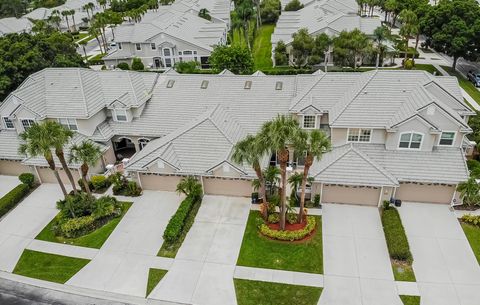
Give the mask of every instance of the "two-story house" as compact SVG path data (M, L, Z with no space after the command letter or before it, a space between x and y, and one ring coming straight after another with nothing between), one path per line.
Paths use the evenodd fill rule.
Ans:
M321 194L321 202L377 205L391 197L407 201L452 204L460 203L456 189L457 184L468 179L463 147L465 137L471 130L467 124L469 116L475 115L465 104L456 78L435 76L423 71L373 71L361 73L317 73L310 75L282 76L267 76L259 72L249 76L238 76L226 71L218 75L186 75L170 70L162 74L116 71L94 71L83 69L46 69L31 76L0 105L1 120L0 141L5 144L0 150L0 174L16 174L30 168L43 181L54 181L40 159L18 155L19 133L35 121L54 119L78 131L73 142L86 138L104 147L103 163L96 170L101 173L102 165L128 158L127 171L144 189L174 191L181 178L187 175L194 175L200 178L206 193L248 197L252 191L251 181L256 177L249 164L234 164L231 158L233 146L246 135L256 133L264 123L280 114L289 114L295 117L303 129L321 129L330 136L333 148L309 170L314 180L311 186L311 194ZM291 171L303 169L302 154L289 147ZM274 154L263 159L262 167L277 164Z

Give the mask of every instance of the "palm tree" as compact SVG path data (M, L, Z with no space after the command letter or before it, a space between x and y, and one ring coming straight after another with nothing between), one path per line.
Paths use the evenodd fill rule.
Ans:
M280 175L281 173L279 168L275 166L268 166L264 171L265 183L268 184L269 188L269 194L271 197L274 193L275 188L280 181Z
M86 48L85 48L89 41L87 40L89 39L84 39L78 42L78 44L82 47L85 57L85 61L89 60L88 59L87 52L86 53Z
M297 172L295 172L288 178L288 182L289 182L292 188L292 192L290 196L290 200L293 200L294 197L297 203L299 198L297 196L298 190L300 186L302 183L303 175Z
M400 35L404 37L405 43L405 56L404 61L406 62L408 58L408 41L410 37L417 34L419 30L419 26L418 19L416 13L410 10L406 9L405 9L400 12L399 16L401 23L402 21L402 26L400 30Z
M71 154L70 158L70 162L82 163L81 166L82 181L86 191L90 196L91 192L87 179L88 172L90 166L95 166L102 155L102 153L99 147L91 142L87 141L83 141L80 145L73 145L70 152Z
M390 30L387 26L383 25L376 28L373 33L374 40L376 44L377 48L376 67L378 70L380 59L381 57L383 60L383 55L386 49L385 44L384 46L383 42L390 38Z
M301 223L303 220L304 212L305 196L306 186L308 179L309 170L315 160L320 160L325 152L331 149L331 143L327 135L323 131L317 130L313 130L309 132L304 130L300 130L297 135L295 143L295 148L300 152L306 152L304 167L302 183L302 188L300 200L300 208L298 216L298 221Z
M104 53L102 48L102 44L99 38L100 32L100 30L95 26L93 25L92 24L88 30L88 34L91 36L95 37L95 38L97 41L100 51L100 53ZM106 51L105 52L106 54Z
M260 196L263 200L264 208L264 217L268 217L267 212L267 202L265 186L265 179L262 172L260 162L263 156L265 156L265 149L255 136L249 135L244 139L236 144L232 155L232 159L235 163L240 164L246 163L251 164L256 174L259 184L259 188Z
M59 184L63 194L66 199L67 195L67 192L56 167L51 148L52 148L52 143L50 129L50 125L47 125L48 122L38 124L34 124L29 128L20 134L21 139L26 143L21 144L18 151L22 154L25 154L32 157L43 156L47 162L50 168L53 172Z
M260 140L269 149L271 153L277 153L280 166L281 175L280 212L280 229L285 230L286 202L286 187L287 183L286 172L287 165L289 158L289 152L287 145L292 143L300 129L296 120L291 117L292 116L279 115L274 120L264 123L260 132Z
M73 132L60 124L54 121L51 121L44 123L49 127L52 144L52 146L55 150L55 153L61 164L71 184L74 193L77 194L77 191L74 179L66 161L64 153L63 148L70 140L73 135Z
M182 178L180 182L179 182L177 186L176 191L178 194L184 194L188 197L193 196L193 197L197 197L201 196L202 192L202 187L198 180L193 176L187 176L189 177Z
M70 11L62 11L61 13L62 17L63 15L65 19L67 24L67 30L69 33L70 29L70 28L68 16L70 15Z
M88 3L84 5L83 4L82 8L87 14L89 20L91 19L90 14L90 10L89 12L90 7Z
M73 9L69 11L69 15L72 16L73 29L75 33L77 30L75 20L75 10Z
M476 204L480 202L480 187L474 177L470 177L466 182L463 182L458 185L457 190L458 191L459 191L464 204L468 205L472 205Z

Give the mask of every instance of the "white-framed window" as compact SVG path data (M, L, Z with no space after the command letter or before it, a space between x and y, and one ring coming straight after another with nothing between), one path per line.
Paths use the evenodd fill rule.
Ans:
M21 119L21 123L24 129L25 130L26 130L31 127L32 127L35 122L33 119Z
M442 133L439 140L439 145L442 146L453 146L455 138L456 133L455 132L445 131L447 132L442 132Z
M14 123L13 122L10 118L6 117L3 117L3 119L5 126L6 129L15 129Z
M120 43L117 43L118 49L120 49L121 51L122 47L122 43L118 42Z
M404 149L420 149L423 138L423 134L413 132L410 132L406 133L402 133L400 136L399 146L397 147Z
M304 116L303 117L303 124L302 124L304 129L314 129L316 126L316 116L314 115L306 115Z
M155 43L151 43L151 48L152 50L156 50L156 46Z
M149 139L145 139L143 138L138 140L139 148L141 151L150 141Z
M140 43L136 43L135 46L136 46L136 50L139 51L141 50L141 44Z
M61 125L71 130L76 131L78 130L77 122L76 119L64 118L59 118L58 121Z
M126 122L127 120L127 111L124 109L115 109L114 112L115 116L115 120L119 122Z
M163 48L163 55L166 56L171 56L171 53L169 48L165 48L164 50Z
M184 50L183 55L191 55L194 53L191 51L185 51Z
M354 128L350 128L349 130L348 128L347 142L370 142L371 138L372 130L370 129Z

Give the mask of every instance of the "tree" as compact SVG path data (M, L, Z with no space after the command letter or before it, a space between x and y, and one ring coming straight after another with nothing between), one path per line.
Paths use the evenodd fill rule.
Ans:
M278 41L274 50L275 67L276 66L281 66L288 65L288 56L286 47L285 43L281 40L279 41Z
M213 70L217 73L222 72L225 68L229 70L235 74L247 74L252 73L253 67L253 59L250 51L248 48L237 45L233 46L220 46L215 47L209 58L209 62Z
M299 202L300 201L297 194L300 187L302 183L303 176L300 172L295 172L288 177L288 182L291 186L291 192L289 200L290 202L290 206L296 206Z
M379 66L380 61L383 62L384 55L386 51L386 46L382 43L385 41L389 39L391 35L390 29L387 26L383 25L376 28L373 33L374 41L376 44L376 50L377 54L376 63L376 68L380 67Z
M278 19L280 15L281 9L281 4L280 0L262 0L260 4L261 16L262 23L275 24Z
M250 45L250 41L248 36L249 30L249 22L253 15L254 15L254 11L253 4L252 0L243 0L240 4L235 7L235 12L238 17L241 21L242 26L247 44L249 49L251 48Z
M203 191L202 192L202 187L198 180L193 176L189 176L182 178L180 182L178 184L176 190L178 194L183 194L188 197L192 197L197 198L201 196Z
M87 178L88 172L90 166L95 166L102 155L102 153L98 145L96 145L89 141L84 141L79 145L72 145L70 152L71 153L70 162L81 163L81 167L82 181L86 192L91 196L91 192Z
M62 11L61 14L65 19L67 24L67 31L70 31L69 19L68 16L70 15L70 11L66 10L68 11Z
M244 163L251 165L255 172L259 183L259 188L260 196L263 200L264 208L264 216L265 220L268 216L267 211L267 201L265 183L265 179L262 172L260 163L262 158L265 154L265 148L256 136L249 135L244 139L240 141L235 145L232 156L232 160L236 163L240 165Z
M85 56L85 60L89 59L88 58L86 50L86 45L88 44L88 40L86 39L84 39L78 42L78 43L82 48Z
M302 180L300 206L298 217L298 221L301 223L303 221L304 215L305 194L307 181L310 168L313 164L314 160L319 161L322 157L324 153L331 149L331 143L327 135L323 132L319 130L313 130L309 132L304 130L299 130L294 142L295 149L300 153L305 153L305 159L303 175Z
M75 19L75 13L76 13L74 9L73 9L69 11L69 15L72 16L73 29L75 33L77 31Z
M71 184L74 193L77 194L76 185L70 170L66 161L64 151L64 146L67 145L73 135L73 132L55 121L50 121L45 123L49 130L52 143L52 147L55 149L55 153L61 164L65 173L67 176Z
M314 45L314 39L309 34L307 28L302 28L297 32L292 35L293 40L291 44L292 50L291 48L291 53L293 57L294 61L294 65L297 67L302 67L306 65L310 56L312 53Z
M421 26L427 39L426 42L428 46L432 47L437 51L444 53L454 58L452 67L455 71L458 58L462 57L468 60L477 60L480 48L480 17L480 8L478 4L475 0L442 0L435 6L430 9L423 20Z
M36 123L19 135L25 143L21 144L19 148L19 152L28 156L33 157L39 156L43 156L47 162L49 167L52 171L63 193L65 198L68 196L67 192L56 167L55 162L53 158L52 147L52 143L50 133L50 129L51 125L47 124L49 122L44 122L36 125Z
M133 57L131 68L135 71L143 71L145 68L143 63L140 58L135 57L134 59Z
M265 183L267 187L268 185L269 191L269 196L273 196L275 189L280 181L280 177L281 173L279 168L275 166L268 166L264 171Z
M355 70L357 67L357 62L362 59L371 46L371 42L367 36L358 29L355 29L349 32L347 31L342 31L339 35L333 39L334 53L336 58L342 66L347 65L353 67Z
M400 34L404 39L405 49L405 53L404 62L406 62L408 55L408 42L410 37L418 34L419 30L418 19L416 15L413 11L405 9L399 14L399 18L402 23L400 30ZM416 56L413 54L413 58Z
M187 74L191 74L196 73L199 69L199 63L196 61L183 61L181 62L176 62L174 66L174 68L178 73Z
M203 8L199 10L198 16L202 18L210 21L212 18L209 12L206 8Z
M480 197L479 193L480 191L480 187L475 178L474 177L470 177L466 182L463 182L458 185L457 189L460 193L460 197L462 198L464 204L469 205L478 205L480 201Z
M289 158L289 151L287 146L293 142L298 133L299 127L297 121L290 116L280 115L271 121L264 123L259 134L259 139L268 149L271 154L277 153L280 165L281 177L280 202L280 229L285 230L286 204L286 187L287 183L286 172L287 165Z
M19 18L26 13L26 10L29 4L27 0L0 0L0 18L13 17Z
M325 33L321 33L315 37L311 56L309 59L308 63L311 65L319 64L323 59L324 63L325 69L328 62L328 52L332 43L332 41L330 37Z
M287 11L297 11L303 8L305 6L298 0L292 0L285 6L284 10Z

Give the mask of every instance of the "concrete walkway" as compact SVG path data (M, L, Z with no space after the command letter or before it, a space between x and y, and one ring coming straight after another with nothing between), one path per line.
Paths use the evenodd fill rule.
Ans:
M323 208L323 230L324 274L324 290L320 299L319 305L402 305L393 276L393 275L378 209L374 207L326 204Z
M294 285L299 285L315 287L323 287L323 275L319 274L308 273L288 271L271 269L255 268L251 267L237 266L234 274L234 278L257 281L273 282L278 283Z
M10 176L0 175L0 198L1 198L6 194L12 190L14 188L21 183L18 178L17 176Z
M149 298L199 305L227 305L236 304L236 299L233 278L235 268L250 208L250 200L246 198L241 198L205 195L193 225L181 247L171 268L165 277L149 296Z
M63 197L59 186L55 184L42 184L15 208L0 221L0 271L12 272L23 251L33 240L38 234L55 216L59 212L56 208L56 201Z
M173 260L156 256L163 242L162 235L170 217L175 213L182 198L172 192L163 192L145 191L141 197L131 198L134 202L130 209L91 262L82 269L66 283L68 285L144 297L145 295L149 268L169 269Z
M449 305L453 304L466 305L479 304L480 290L480 268L454 212L450 211L449 207L445 205L424 204L416 203L404 203L399 210L406 232L414 259L413 267L422 299L422 305Z

